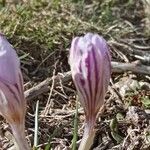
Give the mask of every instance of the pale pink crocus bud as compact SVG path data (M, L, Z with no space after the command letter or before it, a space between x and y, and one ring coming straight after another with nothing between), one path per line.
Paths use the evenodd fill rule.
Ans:
M95 134L94 126L95 126L96 119L98 112L100 108L103 104L104 102L105 94L107 90L110 79L111 71L111 62L108 45L104 38L100 36L97 34L88 33L83 37L77 37L73 39L71 46L69 58L69 62L71 67L72 77L76 87L79 97L81 103L84 109L85 113L85 128L83 138L80 145L79 150L86 150L90 149L91 145L92 145Z
M0 114L7 120L10 125L17 144L19 150L28 150L30 149L27 142L25 138L25 121L26 105L26 101L24 97L23 85L23 81L21 72L20 67L20 62L16 53L3 34L0 33Z

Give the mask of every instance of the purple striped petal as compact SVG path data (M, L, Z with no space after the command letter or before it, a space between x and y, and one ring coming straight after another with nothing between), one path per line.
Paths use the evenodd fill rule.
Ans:
M0 111L2 115L3 116L7 119L9 123L13 122L22 122L22 118L23 120L25 116L26 106L26 102L24 96L23 85L23 81L21 72L20 67L20 63L17 55L15 51L12 47L7 40L4 35L0 34Z
M107 43L104 38L96 34L88 33L83 37L78 37L73 40L70 51L69 59L73 80L77 89L80 99L82 105L83 105L85 112L87 121L91 116L91 118L96 117L96 115L102 105L104 101L105 93L106 93L110 78L111 70L109 49Z
M7 120L11 127L12 131L13 134L18 145L18 149L27 150L31 149L26 141L24 132L25 126L25 119L26 105L26 101L24 97L23 84L23 80L20 68L20 64L19 59L15 51L4 36L5 35L0 34L0 114Z
M0 80L14 84L17 82L18 78L18 73L20 69L20 65L19 60L15 51L12 47L7 40L4 35L0 35Z

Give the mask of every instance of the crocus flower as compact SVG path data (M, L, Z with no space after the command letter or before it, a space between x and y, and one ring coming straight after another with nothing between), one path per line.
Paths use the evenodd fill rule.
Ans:
M3 34L0 33L0 114L7 120L11 127L13 135L14 135L19 150L29 150L29 147L25 138L25 121L26 105L26 101L24 97L23 86L23 81L21 72L20 67L20 63L17 55L15 51L9 43Z
M110 58L109 49L105 39L97 34L88 33L83 37L77 37L73 39L71 46L69 58L69 63L71 67L72 77L76 87L79 97L81 103L84 109L85 115L85 128L83 138L80 145L79 149L82 150L88 150L92 144L95 133L95 131L94 127L97 115L100 108L103 105L105 94L107 90L110 78L111 70L111 62Z

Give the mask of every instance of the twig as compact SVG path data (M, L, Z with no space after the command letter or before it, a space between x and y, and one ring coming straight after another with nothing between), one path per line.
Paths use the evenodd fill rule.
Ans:
M144 51L136 49L134 46L124 41L125 42L121 41L122 42L124 43L120 43L116 41L111 40L113 41L109 41L108 43L113 47L115 46L120 47L122 48L119 49L117 49L125 54L127 54L135 57L136 58L140 59L141 61L146 63L149 64L150 64L150 52L148 51ZM142 47L141 45L141 48L144 48L144 46ZM146 48L150 48L150 47L146 47Z
M138 50L134 48L131 48L132 45L129 46L129 43L123 42L125 43L121 43L113 40L108 42L111 46L112 45L123 47L124 48L118 50L125 52L124 53L135 55L150 56L150 53L147 51Z
M49 87L52 83L53 80L55 80L55 84L61 81L60 80L63 82L61 83L65 83L71 80L71 72L69 71L64 74L59 74L55 76L51 77L53 78L48 78L36 86L26 91L25 92L25 96L28 101L32 99L45 92L48 92L49 91ZM133 73L140 74L145 74L150 75L150 66L148 66L132 63L125 63L115 62L110 63L112 64L112 71L115 73L122 73L128 71L132 71Z
M25 96L27 100L30 100L45 92L49 91L49 85L51 85L53 80L55 80L55 83L58 83L60 80L61 79L63 83L68 82L70 79L71 81L71 72L69 71L62 75L63 74L58 74L58 75L51 77L53 78L48 78L42 82L37 85L38 86L33 87L30 89L26 91L25 92Z
M43 113L45 114L43 115L47 115L47 114L51 106L51 100L52 92L54 87L55 81L55 79L53 77L52 84L50 90L49 96L47 102L45 109ZM55 75L56 69L55 70L54 68L53 75L54 77ZM57 61L55 64L55 68L56 68L56 67Z
M112 68L113 72L118 73L120 73L128 71L132 71L134 73L141 74L145 74L150 75L150 66L143 65L134 63L125 63L115 62L110 63L112 64Z

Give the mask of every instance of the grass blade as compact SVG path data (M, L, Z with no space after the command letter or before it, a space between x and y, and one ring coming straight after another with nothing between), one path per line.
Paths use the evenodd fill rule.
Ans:
M72 146L72 150L76 150L77 149L77 145L78 131L78 99L77 97L76 104L76 110L74 120L74 129L73 133Z
M34 138L34 148L32 149L36 150L38 148L36 148L38 145L38 119L39 105L39 101L37 101L36 106L35 119L35 125Z

